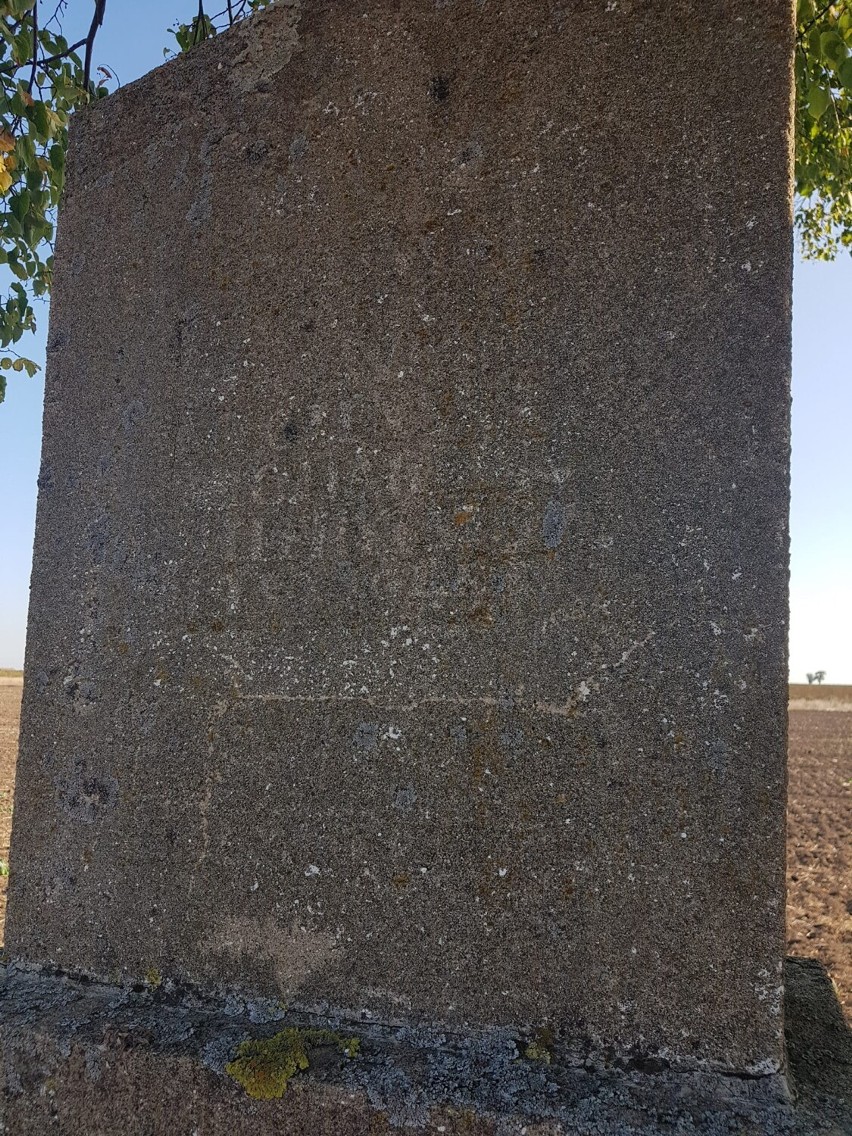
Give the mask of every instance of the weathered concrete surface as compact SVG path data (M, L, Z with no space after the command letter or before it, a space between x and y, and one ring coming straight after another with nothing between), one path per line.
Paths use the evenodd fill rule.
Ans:
M279 1100L252 1101L225 1071L242 1039L272 1036L285 1026L283 1010L258 1003L212 1006L185 992L159 990L138 992L0 970L0 1132L13 1136L40 1136L56 1130L66 1136L161 1136L197 1132L201 1136L349 1136L409 1131L487 1136L757 1136L842 1136L852 1130L852 1041L823 968L806 960L788 960L787 1027L797 1098L793 1106L770 1101L764 1079L576 1065L566 1052L553 1051L550 1062L525 1056L528 1041L506 1030L454 1039L427 1031L361 1025L359 1055L348 1060L331 1047L312 1050L309 1069L295 1076Z
M115 980L159 974L207 988L241 988L282 999L290 1008L446 1028L543 1030L579 1052L773 1076L783 1059L780 983L783 913L790 247L789 143L791 11L772 0L641 3L316 2L278 5L266 18L127 88L77 121L58 250L7 941L13 957Z

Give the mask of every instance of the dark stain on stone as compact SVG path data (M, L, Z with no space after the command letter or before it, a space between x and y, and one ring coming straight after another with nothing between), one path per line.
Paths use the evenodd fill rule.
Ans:
M147 417L147 410L145 404L141 398L136 398L127 404L122 413L122 428L124 432L129 434L134 432L139 425Z
M400 811L407 812L411 810L416 802L417 798L417 793L414 785L410 785L397 790L394 801L394 808Z
M511 751L516 750L524 741L524 731L520 729L505 728L499 734L499 742L502 747Z
M86 759L75 760L74 771L60 786L60 798L64 809L72 818L86 824L92 824L103 810L114 806L118 798L118 781L110 775L96 775L88 772Z
M292 444L296 442L299 436L299 429L295 422L288 422L283 430L284 439L287 443Z
M470 612L469 618L471 622L478 626L485 627L491 627L494 623L494 617L488 605L486 604L480 604Z
M308 149L308 141L304 134L298 133L293 138L288 149L289 157L291 162L296 162L304 156Z
M450 82L449 77L438 75L431 78L429 89L430 96L436 101L440 102L445 100L449 97L450 91Z
M562 542L565 532L567 522L563 505L558 501L551 499L546 506L542 526L542 535L546 547L551 550L555 550Z
M79 709L83 709L98 701L98 697L95 685L91 680L80 677L76 672L63 680L63 688L67 698Z
M50 462L43 462L37 481L38 489L44 493L50 493L55 487L55 480L52 466Z
M258 164L264 161L268 154L269 150L269 144L264 140L258 139L246 147L244 153L247 162L254 164Z
M90 527L87 538L92 564L96 566L102 566L106 557L106 548L108 536L108 519L102 515Z
M482 147L480 143L476 142L472 142L463 148L457 160L458 165L464 166L482 156Z
M377 723L360 722L356 728L353 739L354 745L360 749L376 749L378 744L380 725Z

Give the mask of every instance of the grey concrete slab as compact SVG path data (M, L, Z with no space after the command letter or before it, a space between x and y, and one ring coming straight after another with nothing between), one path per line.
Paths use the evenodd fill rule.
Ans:
M263 18L128 87L76 120L58 248L6 944L14 958L116 982L158 976L210 991L251 991L303 1012L450 1030L525 1029L599 1055L772 1078L781 1069L791 237L790 161L791 11L769 0L651 3L316 2L278 4Z

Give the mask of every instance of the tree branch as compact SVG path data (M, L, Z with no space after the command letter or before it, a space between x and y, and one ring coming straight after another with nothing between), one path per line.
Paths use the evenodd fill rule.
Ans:
M92 52L97 32L103 23L104 16L107 0L95 0L95 7L89 32L85 40L86 48L84 66L84 87L88 90L90 83Z
M836 2L836 0L829 0L829 2L803 29L801 35L805 35L808 31L826 15Z
M39 49L38 30L38 2L33 7L32 13L33 37L33 55L31 73L27 91L31 94L35 83L38 65L38 53Z

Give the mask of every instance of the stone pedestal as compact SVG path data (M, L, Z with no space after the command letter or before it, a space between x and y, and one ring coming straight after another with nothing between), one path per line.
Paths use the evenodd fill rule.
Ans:
M783 1097L782 989L791 222L790 181L791 11L773 2L576 3L366 0L362 5L287 2L118 93L76 120L58 249L6 946L18 966L218 999L271 999L299 1020L418 1032L438 1045L477 1046L539 1065L704 1078Z

